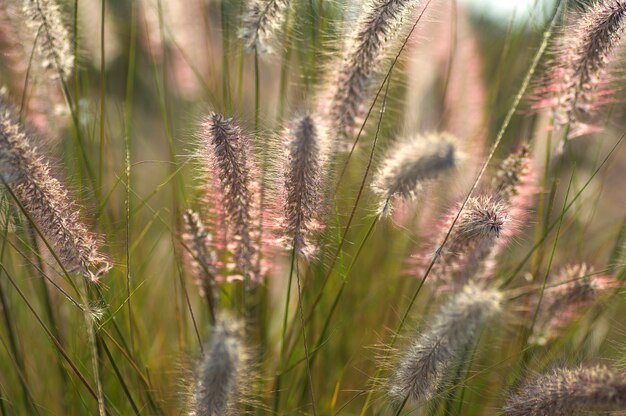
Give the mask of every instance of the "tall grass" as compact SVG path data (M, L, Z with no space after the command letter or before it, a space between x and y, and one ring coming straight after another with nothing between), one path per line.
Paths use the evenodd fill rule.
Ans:
M626 352L623 326L626 224L623 91L619 86L626 5L623 1L536 2L531 14L509 18L480 15L461 3L438 0L249 0L184 2L169 0L108 1L4 0L0 10L0 415L144 415L342 415L567 415L626 411L622 370Z

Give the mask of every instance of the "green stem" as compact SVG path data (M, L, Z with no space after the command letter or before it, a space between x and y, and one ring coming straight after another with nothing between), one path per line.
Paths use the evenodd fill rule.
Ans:
M232 111L232 102L230 90L230 75L229 60L228 56L230 47L229 42L229 31L228 18L226 9L228 2L222 1L220 7L221 15L222 37L222 82L223 96L226 112L231 115Z
M6 331L8 335L11 352L14 357L17 369L22 374L26 375L24 363L18 344L18 338L13 326L13 318L10 311L7 297L4 291L4 287L0 279L0 307L5 325ZM25 377L19 377L20 383L23 393L23 397L26 407L38 414L38 411L30 393ZM4 256L8 235L9 219L10 217L7 209L5 216L5 221L3 233L3 242L0 251L0 262L4 262ZM1 270L0 275L1 278Z

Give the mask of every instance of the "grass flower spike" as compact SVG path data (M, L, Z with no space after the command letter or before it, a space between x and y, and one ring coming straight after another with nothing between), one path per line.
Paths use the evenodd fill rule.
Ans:
M379 208L379 214L386 215L390 214L392 198L413 199L422 188L424 183L457 166L459 157L458 150L452 137L444 134L435 134L426 136L417 136L399 143L391 149L374 179L372 186L375 193L381 197L381 202Z
M205 356L198 375L192 402L193 408L190 414L194 416L233 416L239 414L237 409L241 398L247 374L245 349L241 339L241 324L221 319L213 329L210 348Z
M330 102L325 102L324 106L330 106L330 131L334 132L340 141L350 137L362 112L363 103L368 94L373 74L383 60L386 47L397 34L398 30L411 14L422 2L421 0L368 0L343 52L343 56L336 73L336 77L330 87L332 91Z
M505 416L567 416L588 414L592 412L626 411L626 376L602 366L594 367L583 367L576 369L558 369L549 374L540 376L534 381L526 385L516 394L510 397L504 409Z
M53 78L59 76L66 81L71 75L74 68L74 61L73 42L60 5L54 0L23 0L23 9L30 29L36 33L37 50L42 60L42 65L47 69L51 69Z
M458 354L464 350L477 336L483 325L500 312L502 297L498 291L492 290L483 290L473 285L468 285L445 305L434 319L433 325L416 339L402 355L402 359L396 368L390 382L389 393L394 400L402 401L407 397L416 400L425 400L430 398L438 385L444 378L448 369L459 359Z
M595 275L592 268L583 263L565 266L546 290L544 298L540 306L538 318L538 333L534 341L541 344L557 336L559 332L580 317L587 309L591 305L610 289L618 288L619 282L611 277Z
M0 175L3 181L12 191L23 208L30 216L53 247L67 270L79 272L93 281L97 281L99 277L109 271L111 265L105 257L99 253L98 239L90 233L80 219L80 215L75 203L71 200L66 190L60 182L50 174L48 164L44 159L31 145L25 129L20 125L11 108L5 102L0 102Z
M452 210L438 226L431 244L432 250L428 253L417 256L417 261L421 266L417 271L417 275L422 274L425 268L431 261L433 254L439 256L431 271L430 275L440 289L446 290L461 287L476 275L501 237L507 233L512 224L509 218L507 205L491 196L483 195L469 199L441 252L433 252L443 240L449 229L458 211L458 207Z
M529 215L533 201L533 197L536 192L535 176L530 157L530 148L524 144L517 150L511 153L500 165L491 183L491 191L501 204L505 205L508 215L508 224L498 241L492 248L485 262L482 278L491 278L494 274L498 256L500 256L513 238L523 230L522 225L527 223L526 219Z
M203 149L201 155L205 164L207 174L212 180L211 185L215 185L216 189L209 190L217 199L215 203L223 208L226 216L228 227L228 236L233 242L235 263L239 272L246 278L254 278L259 277L256 262L258 254L257 244L255 238L257 199L255 181L255 168L251 158L248 139L234 121L216 113L212 113L203 121L201 136Z
M210 305L214 305L215 295L214 285L217 272L216 267L217 259L212 247L212 236L207 231L198 214L191 210L187 210L183 215L185 231L183 235L183 240L190 252L194 276L202 294Z
M527 207L530 203L528 200L533 190L531 184L534 178L533 172L531 167L530 150L528 146L523 145L516 151L510 154L501 164L492 182L492 187L493 191L501 201L516 207L522 206Z
M250 50L256 50L261 53L268 53L273 51L272 43L274 42L276 33L281 31L286 18L291 0L250 0L245 13L240 34L246 46Z
M553 97L552 105L556 113L556 124L561 127L569 125L573 128L572 136L583 132L584 124L596 108L604 103L600 100L607 94L601 90L607 84L606 71L614 54L614 49L620 41L623 33L626 14L626 2L619 0L595 1L567 28L560 44L548 91Z
M309 114L295 119L287 132L286 159L284 177L284 212L283 227L284 239L299 253L309 256L314 252L314 247L309 240L310 235L321 227L321 216L324 179L327 155L326 148L326 139L319 123Z

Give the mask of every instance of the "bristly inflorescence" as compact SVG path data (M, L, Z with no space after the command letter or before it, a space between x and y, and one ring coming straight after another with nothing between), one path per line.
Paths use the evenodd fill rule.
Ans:
M603 294L610 290L618 287L619 282L609 276L596 275L591 267L583 263L564 266L557 274L557 276L547 289L541 303L536 328L537 333L532 340L537 343L543 343L555 337L559 332L578 318L586 311L587 307L595 302Z
M47 69L53 70L52 77L60 77L65 80L71 76L74 68L74 58L72 38L69 31L61 8L55 0L23 0L23 10L27 19L27 23L32 31L36 33L37 50L42 60L41 64Z
M603 366L593 366L574 369L557 369L549 374L541 375L535 380L522 387L519 392L509 398L503 410L506 416L567 416L587 414L591 412L598 412L621 411L626 410L626 376Z
M437 283L439 289L447 290L460 287L473 278L483 265L490 252L498 241L507 231L511 224L508 213L508 207L496 198L488 195L483 195L476 197L471 197L466 204L448 238L447 242L441 250L435 253L437 257L430 274L431 278ZM455 207L439 225L432 241L433 249L437 248L443 241L460 207ZM420 273L430 264L432 257L432 251L427 255L422 255L417 258L421 265Z
M548 89L556 116L556 123L558 127L571 126L574 130L571 135L582 133L586 117L592 113L595 107L602 105L602 96L607 95L600 90L606 84L605 73L612 57L614 49L622 37L626 14L626 2L614 0L595 2L568 27L557 52L556 63Z
M211 234L207 231L198 214L192 210L188 210L183 214L184 224L184 229L183 240L189 252L195 280L202 294L209 303L210 306L214 305L215 297L215 287L217 257L213 247Z
M237 270L246 278L258 278L259 271L257 265L258 248L255 234L258 227L257 220L257 207L258 203L255 176L256 169L251 158L249 140L234 120L212 112L203 122L201 135L202 145L202 155L207 175L214 179L211 183L209 191L216 200L212 202L221 206L224 211L228 230L227 237L234 249L234 259Z
M245 348L242 339L242 325L238 322L220 318L212 330L210 349L206 354L198 372L196 384L194 388L190 416L233 416L239 413L237 409L242 397L245 382L249 382L247 371L247 360Z
M532 166L530 148L526 145L522 145L519 149L513 152L501 163L492 180L490 189L496 199L506 207L508 219L508 225L500 236L497 243L492 248L485 261L481 276L483 280L494 276L497 259L508 245L511 239L522 230L528 216L533 200L533 196L536 192L535 181L536 176Z
M457 166L459 155L455 139L445 134L433 134L425 136L419 135L400 142L391 149L378 171L372 183L372 189L382 199L378 211L380 215L387 215L391 212L392 198L412 199L419 193L426 181L433 179Z
M0 101L0 179L12 191L19 203L32 219L45 237L53 246L64 266L69 272L77 271L95 282L112 267L107 259L99 253L99 245L96 237L90 233L80 219L79 210L69 196L67 191L59 181L51 175L48 163L31 145L25 129L20 125L12 109L4 102Z
M390 380L389 393L393 400L401 401L408 397L414 400L428 400L445 377L448 370L461 357L457 355L470 345L477 336L480 330L487 321L497 315L501 311L502 294L495 290L483 290L472 284L466 286L445 305L434 319L432 326L416 338L403 354Z
M286 18L291 0L251 0L248 5L243 20L240 35L243 40L246 47L250 50L255 50L260 53L271 53L273 50L273 43L275 35L281 30Z
M368 92L372 76L383 58L385 48L414 8L418 6L422 0L369 0L363 13L356 25L343 52L342 60L330 87L332 92L330 102L324 102L324 106L329 106L329 127L341 142L350 136L361 114L364 100Z
M492 188L495 195L503 202L515 206L523 205L526 208L529 204L529 197L532 192L529 188L534 177L531 166L530 153L530 149L527 145L523 145L517 150L510 154L500 165L492 181Z
M311 115L307 114L296 118L286 132L287 138L285 169L284 174L284 215L282 227L285 242L289 245L298 253L309 256L314 252L315 248L310 240L311 234L320 229L324 180L326 173L327 146L322 127Z

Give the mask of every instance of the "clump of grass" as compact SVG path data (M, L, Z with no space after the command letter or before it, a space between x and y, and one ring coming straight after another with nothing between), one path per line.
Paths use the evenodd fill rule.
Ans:
M0 104L0 175L4 184L10 189L21 206L34 222L47 240L51 242L63 265L68 271L80 273L94 282L110 270L111 265L107 258L100 253L98 238L81 222L79 210L62 184L51 175L49 166L45 159L32 145L32 140L18 120L13 109L3 100Z
M509 398L503 410L507 416L541 416L545 415L566 416L584 414L591 412L606 412L626 410L626 377L622 374L603 366L594 366L572 369L557 369L548 374L541 375L535 380L525 385L515 394Z
M593 359L601 352L620 354L601 343L623 341L619 328L611 325L623 305L618 292L625 272L619 258L626 229L610 230L622 206L615 203L620 184L619 142L605 154L606 143L567 143L568 151L553 158L553 122L517 110L567 2L561 1L547 24L541 41L515 19L508 30L499 23L478 26L474 15L453 2L441 7L428 0L366 0L354 11L343 1L254 0L189 3L159 0L130 2L35 0L0 0L0 21L12 24L8 31L0 25L0 49L13 59L0 60L0 76L21 99L21 106L0 105L0 413L109 414L277 415L288 414L413 414L428 406L434 414L489 414L502 407L514 414L550 414L622 410L622 375L605 367L559 370L531 381L506 403L509 386L518 386L524 370L536 371L556 357L573 362L572 351ZM557 127L575 134L603 103L620 97L607 89L622 34L624 1L593 2L563 37L543 104L555 110ZM97 212L89 223L49 166L59 155L64 174L97 202ZM190 109L209 106L225 112L205 114L198 126L197 152L188 159L177 151ZM46 122L60 121L52 92L57 91L72 115L72 125L53 131L59 147L43 151L26 125L50 136ZM80 38L96 48L99 59L72 74ZM392 328L381 367L368 351L382 328ZM40 250L42 239L65 269L82 273L89 279L60 279L58 267ZM195 354L193 379L176 379L172 361L188 363ZM551 275L568 257L593 259L596 270L581 264ZM357 131L368 152L355 148L348 157L338 152ZM419 255L410 279L403 271L402 258L417 248ZM398 132L423 130L455 132L414 135L389 143ZM105 285L92 285L111 267L109 257L119 263ZM538 187L534 163L545 163L541 185L552 183L551 190ZM442 24L422 26L435 9ZM617 139L616 112L605 124ZM408 37L414 33L437 41L419 44ZM175 383L184 385L184 398L171 393ZM406 332L407 322L420 322L421 330ZM258 364L250 359L249 346L258 347ZM524 62L535 41L538 47L527 67ZM200 189L189 186L199 175L205 180ZM280 45L280 60L265 55ZM514 98L508 92L519 80L522 84ZM190 168L190 160L201 164L201 174ZM456 180L438 180L454 171ZM533 235L523 232L537 222ZM325 66L326 78L314 73ZM379 148L390 145L382 159ZM116 53L112 45L127 45Z

